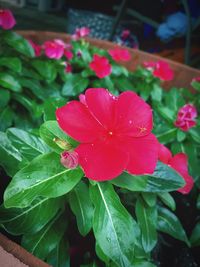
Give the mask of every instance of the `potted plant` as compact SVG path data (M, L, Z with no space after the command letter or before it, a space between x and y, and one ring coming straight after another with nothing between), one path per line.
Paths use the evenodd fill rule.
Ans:
M0 64L1 106L0 161L4 174L3 181L8 184L3 190L3 202L0 209L0 225L7 232L15 236L22 236L21 245L37 257L54 266L157 266L159 261L163 264L160 251L165 250L167 240L166 234L184 243L184 248L199 245L199 218L191 217L191 223L196 228L185 231L176 211L176 201L184 198L188 204L188 193L199 209L199 166L198 162L200 137L198 112L199 104L199 86L198 71L173 63L174 72L167 62L147 54L104 42L98 43L98 47L91 44L98 41L83 39L90 31L86 28L78 29L72 37L50 33L37 34L33 32L23 33L26 38L6 29L1 18L1 52ZM179 69L189 75L182 78L189 79L195 92L191 93L187 88L175 88L173 82ZM8 28L12 28L14 18L4 9L0 14L12 22ZM141 63L136 69L134 56ZM167 91L163 90L164 86L173 88ZM35 43L39 37L42 43ZM106 49L98 48L103 44ZM176 80L176 86L181 80Z

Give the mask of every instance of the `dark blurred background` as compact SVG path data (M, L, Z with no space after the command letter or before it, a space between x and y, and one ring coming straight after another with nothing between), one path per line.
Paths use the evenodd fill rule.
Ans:
M144 50L151 53L155 53L182 63L185 63L199 69L200 65L200 0L153 0L149 1L143 0L105 0L97 1L87 0L83 1L79 0L0 0L0 7L10 7L17 20L16 30L38 30L73 33L76 27L87 26L91 28L91 37L103 39L108 39L127 46ZM130 31L130 35L125 42L121 40L121 35L124 30Z

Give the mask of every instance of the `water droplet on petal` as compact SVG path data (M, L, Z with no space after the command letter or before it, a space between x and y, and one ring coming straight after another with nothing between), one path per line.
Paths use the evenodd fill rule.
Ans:
M129 120L129 124L132 124L132 120Z

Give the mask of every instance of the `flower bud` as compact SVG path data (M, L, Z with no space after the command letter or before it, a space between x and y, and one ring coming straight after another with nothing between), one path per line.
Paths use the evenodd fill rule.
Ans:
M63 151L65 152L61 153L61 160L60 160L62 165L67 168L71 169L75 169L78 165L78 153L74 151Z

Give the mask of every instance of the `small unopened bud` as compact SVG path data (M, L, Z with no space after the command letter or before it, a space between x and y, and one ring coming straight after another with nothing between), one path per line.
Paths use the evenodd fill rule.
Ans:
M67 168L71 169L75 169L78 165L78 153L74 151L63 151L65 152L61 153L61 160L60 160L62 165Z
M64 150L71 150L73 148L72 145L68 142L64 140L58 138L54 138L53 140L58 146Z
M78 58L81 58L82 56L82 52L79 50L76 55L77 55Z
M85 96L84 94L80 94L79 97L79 101L83 104L87 106Z

